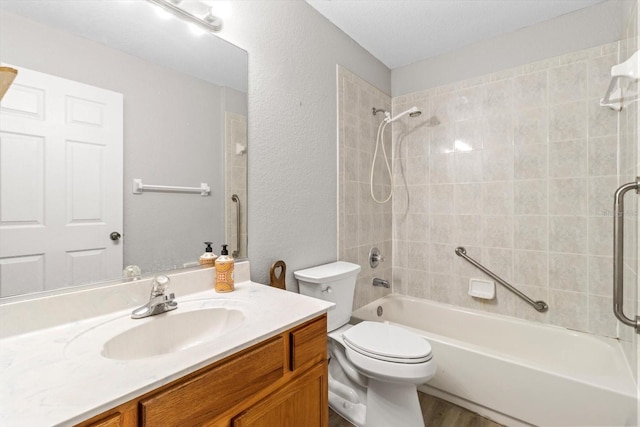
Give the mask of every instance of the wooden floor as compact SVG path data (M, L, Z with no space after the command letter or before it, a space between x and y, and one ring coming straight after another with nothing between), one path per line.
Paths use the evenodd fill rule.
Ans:
M419 399L426 427L501 427L501 425L481 416L451 403L423 393L419 393ZM329 423L329 427L351 427L354 426L330 409ZM399 426L388 426L391 427L401 427Z

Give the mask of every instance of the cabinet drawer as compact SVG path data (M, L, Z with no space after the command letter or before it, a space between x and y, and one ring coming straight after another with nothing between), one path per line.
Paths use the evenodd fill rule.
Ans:
M122 413L116 413L104 418L103 418L98 421L92 423L87 427L118 427L122 426Z
M326 315L308 324L304 325L290 333L290 368L292 371L309 362L316 363L326 359L327 355L327 330Z
M143 426L162 426L195 425L214 418L229 408L269 385L284 375L284 366L283 353L284 339L280 336L264 344L218 366L194 377L165 391L140 401L140 419Z

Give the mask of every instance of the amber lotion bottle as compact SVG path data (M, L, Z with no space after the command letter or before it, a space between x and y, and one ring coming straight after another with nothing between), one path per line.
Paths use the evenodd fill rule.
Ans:
M199 259L199 264L204 267L214 267L217 256L214 254L211 246L212 242L204 242L206 246L205 251L201 257Z
M233 275L234 271L234 259L228 254L227 245L223 243L221 254L215 261L215 268L216 272L215 277L215 291L221 293L234 291L234 279Z

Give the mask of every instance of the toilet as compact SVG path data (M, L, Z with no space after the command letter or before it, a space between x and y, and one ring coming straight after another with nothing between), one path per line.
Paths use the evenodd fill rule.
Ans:
M361 268L355 264L340 261L294 272L301 294L336 303L335 308L328 312L329 390L329 405L333 410L358 427L425 427L418 399L417 386L430 380L436 372L436 366L432 356L430 344L422 337L407 330L387 323L366 321L353 325L349 324L357 276Z

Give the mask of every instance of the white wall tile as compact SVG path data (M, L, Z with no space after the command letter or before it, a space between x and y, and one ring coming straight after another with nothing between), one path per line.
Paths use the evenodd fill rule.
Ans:
M617 122L619 114L615 111L609 108L602 108L599 104L601 98L591 98L588 103L588 136L592 138L610 135L615 135L617 131Z
M587 217L567 216L549 216L549 250L555 252L561 252L583 254L587 253Z
M588 134L587 129L587 101L577 101L568 103L552 105L549 110L549 141L563 141L581 139L586 138Z
M558 104L585 99L587 94L587 61L578 62L554 68L548 69L548 87L549 103L554 104Z
M587 139L583 140L556 142L549 143L549 177L559 178L570 177L582 177L587 175L588 157L588 150Z
M454 186L454 211L458 214L478 214L482 213L482 183L469 183L467 184L458 184Z
M549 254L545 251L514 250L514 274L513 279L515 285L523 285L541 287L548 287L548 262Z
M521 249L545 251L548 249L548 235L547 231L548 227L548 220L546 216L514 216L514 247L517 249Z
M499 181L497 182L488 182L482 184L482 212L486 215L513 215L514 209L514 198L513 181Z
M514 151L513 147L505 147L507 148L495 149L486 149L482 150L482 156L483 178L484 181L498 181L513 180L514 174Z
M588 291L588 263L587 256L583 255L559 253L549 253L549 287L552 289L578 292L585 293Z
M549 139L549 111L547 107L537 108L516 111L514 118L515 123L514 132L514 144L538 144L547 143Z
M549 215L587 215L587 196L588 192L587 181L585 178L570 178L566 179L549 179Z
M517 109L527 109L546 106L547 102L547 84L548 75L546 70L543 71L527 74L514 78L513 82L514 104Z
M616 175L617 171L617 156L618 154L616 136L607 136L605 137L599 137L589 138L588 143L589 147L588 158L588 170L590 176Z
M344 159L340 219L345 238L339 237L345 256L352 256L355 243L362 258L369 243L393 239L393 290L401 293L606 335L617 333L610 311L611 265L611 199L621 171L626 179L634 179L637 163L637 108L632 106L621 114L597 105L609 81L610 66L617 62L617 42L491 74L390 100L383 94L373 91L367 83L349 73L341 88L346 99L355 93L355 99L341 103L340 138ZM379 120L371 116L368 104L376 102L378 108L390 108L384 103L392 103L395 111L418 104L423 113L419 121L403 120L392 126L395 188L392 218L389 205L378 210L368 194L368 163L372 157ZM507 290L499 287L496 301L480 301L467 295L469 277L486 277L478 269L453 253L456 246L465 245L468 254L517 286L535 300L542 299L551 306L547 313L538 313ZM358 281L360 303L376 295L366 280ZM422 126L433 114L441 123L436 126ZM376 179L384 181L384 169L377 165ZM632 265L637 254L629 248L627 262ZM626 280L632 281L636 274L629 266ZM349 196L357 188L356 198Z
M429 162L430 183L436 184L443 183L451 183L455 181L455 162L454 153L446 153L444 154L434 154L430 155Z
M534 180L514 181L514 213L517 215L546 215L548 211L548 181L543 179Z
M482 227L483 246L498 248L513 248L513 216L483 216L483 229Z
M571 292L556 290L549 290L549 318L550 322L556 325L584 331L588 329L588 298L587 294L576 292Z
M474 182L482 181L483 176L482 151L480 150L473 150L475 151L463 152L455 152L455 182L459 183Z
M514 175L515 179L540 179L547 178L548 170L548 144L527 144L525 145L516 145L514 153Z

